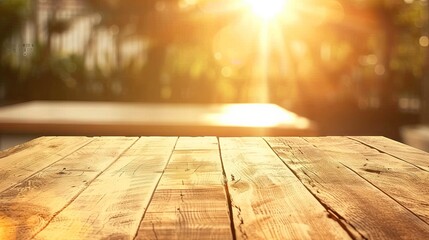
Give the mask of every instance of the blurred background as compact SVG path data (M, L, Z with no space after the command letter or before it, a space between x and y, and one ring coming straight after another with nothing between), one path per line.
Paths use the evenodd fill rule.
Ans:
M320 135L381 135L403 141L405 126L417 126L427 132L424 126L429 124L428 102L429 94L429 0L164 0L0 0L0 106L32 100L115 101L124 102L177 103L274 103L314 121L318 126Z

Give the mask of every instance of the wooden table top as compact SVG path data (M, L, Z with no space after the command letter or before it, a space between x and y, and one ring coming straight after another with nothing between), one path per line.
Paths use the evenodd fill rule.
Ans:
M274 137L226 138L204 137L42 137L0 153L0 239L142 239L429 239L429 154L383 137Z
M53 135L124 136L240 136L281 136L285 135L292 136L306 136L315 135L317 131L313 123L307 119L274 104L155 104L133 103L103 102L72 102L50 101L35 101L12 105L0 108L0 133L19 134Z

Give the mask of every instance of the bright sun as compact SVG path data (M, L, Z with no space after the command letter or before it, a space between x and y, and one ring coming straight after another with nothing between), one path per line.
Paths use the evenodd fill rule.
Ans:
M246 0L251 7L252 10L254 14L263 19L266 20L272 19L282 11L285 4L286 0Z

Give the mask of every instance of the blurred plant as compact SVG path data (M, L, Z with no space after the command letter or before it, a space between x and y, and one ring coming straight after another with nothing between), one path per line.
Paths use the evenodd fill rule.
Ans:
M3 44L5 40L9 39L13 34L20 30L20 28L24 21L26 16L27 16L27 12L25 8L26 6L26 0L2 0L0 3L0 42ZM4 48L0 48L0 52L4 50Z
M186 5L185 1L173 0L149 1L136 1L132 0L122 1L113 0L108 2L97 0L86 1L90 9L101 17L96 29L109 29L114 31L115 50L116 62L115 66L116 72L122 72L131 79L122 81L130 91L127 93L131 99L149 101L166 101L170 100L185 101L199 101L205 98L195 98L190 95L198 95L198 91L191 90L202 81L212 86L208 89L198 89L204 91L203 95L211 93L215 86L212 78L205 78L201 76L196 76L195 69L200 68L196 71L205 71L212 72L214 65L208 65L212 62L211 51L211 41L218 25L222 24L228 19L225 14L223 20L214 18L215 16L204 15L200 10L199 1L195 1L191 4ZM126 65L121 50L129 39L137 39L146 42L148 46L145 54L146 60L139 72L132 71L138 76L130 76L126 68L135 66L132 64ZM180 62L184 59L175 58L168 49L180 49L176 53L182 51L182 55L191 46L196 46L210 57L198 58L198 53L192 58L197 61L193 63L188 61ZM191 81L196 78L200 79L197 81ZM190 86L189 81L195 83ZM209 27L200 27L213 24ZM167 67L174 65L173 69ZM179 64L181 69L177 70ZM195 94L185 94L191 92Z
M11 41L14 36L19 32L28 14L26 10L26 0L4 0L0 2L0 99L5 98L8 91L14 87L13 81L18 72L18 70L12 66L10 60L12 56L16 50L16 46L13 45Z

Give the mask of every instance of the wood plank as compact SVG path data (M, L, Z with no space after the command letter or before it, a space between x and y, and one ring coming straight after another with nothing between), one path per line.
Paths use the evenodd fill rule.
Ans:
M91 141L92 139L85 137L63 137L59 138L51 137L42 137L0 152L0 192L1 192L27 178L36 172L60 160Z
M274 150L282 159L294 172L306 186L334 215L337 219L341 219L342 224L348 228L356 230L356 238L381 239L425 239L429 234L429 225L406 209L380 190L334 159L323 151L310 144L302 138L265 138Z
M136 141L136 138L112 137L113 138L104 137L102 138L96 138L91 142L82 148L63 158L59 161L9 189L0 193L0 221L3 225L3 230L7 236L14 236L18 239L28 239L45 227L51 220L56 215L60 212L78 196L95 178L115 161L128 148Z
M66 208L52 220L46 228L37 235L34 239L62 239L65 235L69 239L133 239L136 233L143 215L146 209L154 190L169 159L177 139L176 137L142 137L109 168L93 182Z
M184 239L217 239L222 240L227 239L231 239L231 232L230 227L225 224L225 211L178 211L174 212L152 212L146 213L145 218L146 224L141 227L145 235L139 235L138 239L163 239L167 240Z
M200 189L216 187L223 187L224 182L221 163L219 153L217 138L213 137L181 137L177 144L173 155L161 179L158 189Z
M428 185L429 173L414 166L391 156L380 152L376 150L351 139L343 137L326 137L322 138L318 137L316 138L305 138L308 142L324 152L332 158L351 169L365 179L421 218L427 223L429 223L429 189Z
M175 150L200 150L198 151L205 150L218 150L218 142L216 137L181 137L176 146Z
M162 178L157 188L158 189L193 189L212 188L212 186L216 186L223 185L224 181L223 173L219 172L198 172L198 170L195 172L191 172L191 171L174 173L169 171L164 173Z
M275 154L262 138L220 138L222 159L228 182L228 188L233 208L234 224L237 239L350 239L348 233L332 218L330 213L321 205Z
M137 237L137 239L232 239L227 197L225 192L223 180L222 167L219 154L217 139L214 137L198 137L194 138L186 137L181 137L178 142L171 158L168 164L141 223Z
M384 153L391 155L400 159L408 162L424 170L429 172L429 153L409 146L384 137L361 136L357 137L348 137L360 142L368 145Z

